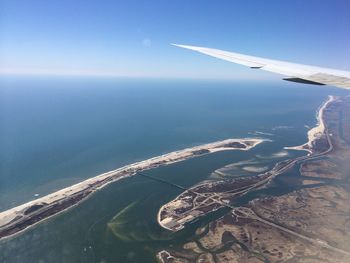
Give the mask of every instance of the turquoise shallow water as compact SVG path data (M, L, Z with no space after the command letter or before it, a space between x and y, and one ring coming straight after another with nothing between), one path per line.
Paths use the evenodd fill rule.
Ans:
M264 166L272 166L276 161L302 154L302 152L289 152L288 156L276 157L282 150L283 146L305 143L307 130L304 125L315 125L315 111L328 94L341 94L339 90L278 82L264 84L252 83L246 84L230 82L92 79L5 79L1 79L1 144L0 211L31 199L35 193L42 195L81 180L135 161L186 147L229 138L253 136L254 131L266 132L274 135L258 135L273 140L247 152L234 151L218 153L151 170L146 173L186 186L190 186L208 178L214 170L239 161L254 160ZM180 193L178 189L140 177L131 177L108 186L77 207L44 222L17 237L0 242L0 262L153 262L155 252L164 247L176 246L191 238L197 226L218 215L214 213L175 235L163 230L156 224L156 214L160 206Z

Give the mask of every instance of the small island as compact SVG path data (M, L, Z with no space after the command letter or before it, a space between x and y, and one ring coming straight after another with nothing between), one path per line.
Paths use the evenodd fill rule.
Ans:
M80 202L84 200L93 193L105 186L120 179L135 175L142 171L186 160L190 158L196 157L220 151L231 150L248 150L263 142L265 139L253 138L245 138L243 139L230 139L192 147L176 151L124 166L118 169L104 173L71 186L16 207L7 210L0 213L0 239L16 234L31 226L40 222L58 213L76 205Z
M306 150L310 153L305 156L279 162L272 170L256 176L236 178L232 180L206 181L185 191L176 198L160 208L158 215L158 222L163 228L175 232L184 228L200 217L224 207L228 208L228 212L223 216L197 229L195 237L176 248L163 248L157 255L157 260L162 263L217 262L250 262L255 263L272 262L308 262L343 263L350 262L350 197L349 190L350 126L349 122L350 110L350 97L331 97L320 107L317 113L318 125L308 132L308 142L302 146L288 148L298 150ZM299 174L294 175L299 181L299 188L282 195L268 195L255 198L244 204L234 207L235 198L262 187L269 188L271 179L286 172L295 167L299 168Z

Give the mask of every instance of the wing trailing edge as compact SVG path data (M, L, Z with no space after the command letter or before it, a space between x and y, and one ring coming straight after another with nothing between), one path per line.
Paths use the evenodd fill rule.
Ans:
M350 90L350 71L346 71L319 67L306 65L275 60L252 56L215 49L203 47L185 45L173 44L172 45L183 48L192 50L204 54L224 60L234 63L243 65L255 69L259 69L287 76L284 80L307 84L322 85L329 85Z

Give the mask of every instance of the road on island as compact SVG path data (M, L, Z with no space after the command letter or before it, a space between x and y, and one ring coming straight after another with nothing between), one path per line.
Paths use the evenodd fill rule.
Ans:
M296 232L278 224L269 221L258 216L254 211L249 208L243 207L235 207L220 200L223 196L218 193L214 193L209 196L207 194L199 193L190 189L184 187L177 184L167 182L167 181L149 176L144 174L139 174L146 177L150 179L156 180L174 186L183 190L188 191L202 197L205 197L205 201L209 199L214 203L220 204L221 206L226 207L232 209L232 213L236 216L241 218L243 214L247 218L255 220L268 225L295 236L299 238L321 247L331 250L335 252L350 256L350 252L334 247L330 245L325 241L318 239L311 238ZM260 187L269 182L274 178L279 175L287 171L291 168L298 163L313 160L324 156L330 153L334 148L328 129L325 126L324 134L326 138L329 148L323 152L315 154L311 154L304 156L299 157L292 160L288 160L283 164L279 163L270 171L264 174L270 174L269 176L247 188L244 189L240 188L237 192L231 193L235 195L247 193L253 189ZM235 214L237 210L241 215ZM195 210L195 207L190 210ZM322 121L325 123L323 119Z

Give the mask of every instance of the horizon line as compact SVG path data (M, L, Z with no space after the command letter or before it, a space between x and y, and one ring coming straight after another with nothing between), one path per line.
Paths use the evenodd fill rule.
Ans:
M3 77L18 76L25 77L23 76L44 77L81 77L114 78L133 78L174 79L212 80L242 81L243 80L255 81L268 80L275 80L274 76L258 77L259 76L253 77L249 75L246 76L241 74L238 76L233 72L232 76L207 76L209 75L201 76L200 74L186 75L176 74L178 75L164 75L142 74L131 74L129 73L125 74L113 72L105 72L90 70L49 70L45 69L9 68L0 68L0 76Z

